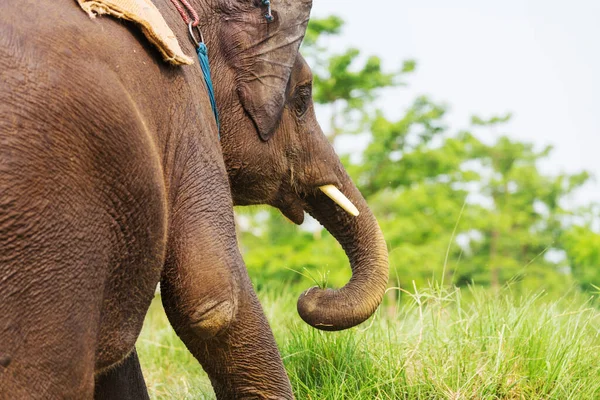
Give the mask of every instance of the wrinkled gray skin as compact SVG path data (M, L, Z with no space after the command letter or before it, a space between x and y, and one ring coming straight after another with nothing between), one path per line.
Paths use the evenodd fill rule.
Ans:
M310 71L297 52L310 11L310 0L276 0L274 24L267 24L259 1L237 0L191 1L201 15L202 28L210 53L222 127L220 144L199 66L170 67L161 62L152 47L131 26L107 17L91 20L73 2L7 0L0 7L0 398L92 398L95 378L97 397L114 395L119 386L140 380L134 345L157 283L161 282L164 306L173 328L208 373L218 398L292 398L291 389L269 328L249 280L236 243L232 204L271 204L299 224L305 210L313 215L336 237L350 258L353 279L340 291L312 289L299 297L298 310L303 319L317 328L335 330L357 325L373 313L383 295L387 278L386 248L376 221L317 125L310 97ZM362 212L358 219L349 216L316 189L321 184L336 184ZM193 53L184 24L168 0L154 1L189 55ZM144 397L145 390L117 397Z

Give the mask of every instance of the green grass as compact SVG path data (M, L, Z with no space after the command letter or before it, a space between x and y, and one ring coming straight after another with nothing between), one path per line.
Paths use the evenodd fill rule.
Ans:
M305 325L295 312L295 290L280 288L258 293L280 348L297 399L600 399L600 313L591 300L572 293L554 301L543 294L516 297L508 288L498 293L482 290L426 291L402 292L402 302L381 307L375 317L358 328L341 332L320 332ZM159 301L154 301L137 346L151 397L157 399L214 398L208 379L169 326Z

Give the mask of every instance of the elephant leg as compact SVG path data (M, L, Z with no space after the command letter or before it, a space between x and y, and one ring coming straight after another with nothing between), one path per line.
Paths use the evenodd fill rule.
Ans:
M232 205L227 178L223 178L212 184L203 181L203 189L194 190L194 202L185 197L185 204L175 204L177 212L173 214L166 262L161 283L162 300L167 315L172 325L189 350L199 361L209 376L218 399L247 398L270 398L287 399L294 398L272 333L253 288L237 246Z
M134 349L124 361L100 374L95 377L94 400L145 400L149 398L145 382L136 350Z

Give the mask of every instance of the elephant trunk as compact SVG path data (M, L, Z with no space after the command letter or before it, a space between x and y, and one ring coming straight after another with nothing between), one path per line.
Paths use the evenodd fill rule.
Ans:
M341 289L322 289L315 287L307 290L299 297L297 306L299 314L304 321L315 328L332 331L345 329L358 325L370 317L376 310L384 296L388 279L388 256L386 244L381 231L375 218L364 198L343 169L340 189L356 207L361 214L354 216L343 210L320 191L306 198L306 211L319 221L339 242L349 259L352 272L351 280Z

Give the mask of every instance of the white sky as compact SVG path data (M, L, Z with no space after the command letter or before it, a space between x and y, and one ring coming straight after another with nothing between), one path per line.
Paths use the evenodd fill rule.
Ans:
M596 182L577 194L576 204L600 200L600 76L600 28L600 0L505 0L501 1L479 0L428 0L416 1L394 0L314 0L312 16L322 17L334 14L341 16L346 22L342 37L330 43L333 49L340 50L350 46L357 47L367 53L380 56L388 70L397 69L405 59L412 58L418 61L417 72L408 77L409 88L395 90L385 98L384 107L389 117L399 117L403 109L418 95L427 94L434 100L450 105L448 120L450 128L455 131L468 126L472 113L484 117L513 112L513 122L505 128L513 137L534 142L541 148L548 143L556 146L550 161L542 166L549 172L588 170L596 176Z

